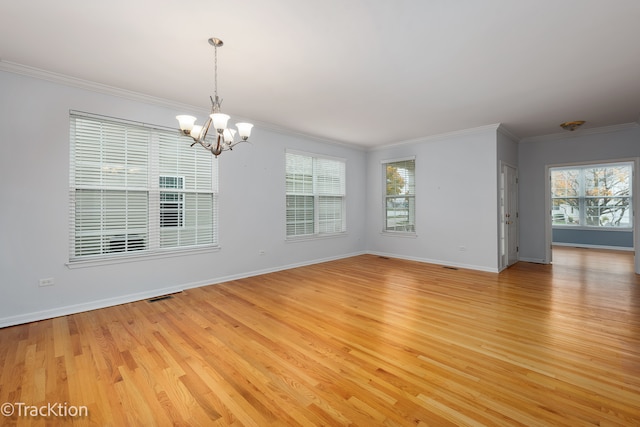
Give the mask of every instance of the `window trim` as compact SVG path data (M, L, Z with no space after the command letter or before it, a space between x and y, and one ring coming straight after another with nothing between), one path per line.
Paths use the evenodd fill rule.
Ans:
M636 161L628 159L622 159L620 160L613 160L604 162L584 163L557 165L551 165L547 166L549 191L548 194L549 211L550 213L549 218L551 229L575 230L588 231L600 231L633 232L635 229L635 203L634 198L637 197L634 190L636 167ZM576 197L553 197L553 182L552 175L553 171L564 170L583 170L597 168L617 167L618 166L626 166L630 167L631 171L629 179L630 195L626 197L619 198L629 198L629 203L628 207L630 212L629 218L630 224L627 226L611 227L613 226L597 226L582 224L577 225L553 224L553 199L579 199L579 205L584 207L584 200L591 198L599 198L595 196L590 197L584 196L584 182L580 183L579 195ZM582 219L586 211L580 213Z
M408 156L406 157L388 159L384 159L380 161L381 169L382 193L382 230L380 231L381 235L401 237L417 237L417 229L416 212L415 212L417 196L415 189L415 182L414 183L414 193L410 196L414 201L414 217L413 230L404 231L402 230L391 230L387 229L387 198L390 197L387 193L387 181L386 170L388 164L411 161L414 161L414 181L417 181L416 176L417 167L416 156Z
M347 231L347 160L344 158L290 149L285 149L285 231L285 241L290 242L295 242L338 237L346 235ZM333 161L342 163L344 169L342 186L345 189L341 195L335 194L320 194L317 190L317 176L314 169L312 172L312 178L313 194L292 193L288 193L286 188L287 164L287 155L294 155L307 157L312 159L312 168L315 168L317 159ZM313 234L291 235L287 234L287 200L288 196L300 196L313 197L313 226L314 230ZM341 197L342 201L341 213L342 215L342 230L335 232L319 232L320 216L320 204L319 202L321 197Z
M69 241L68 260L65 264L69 269L140 261L142 260L189 255L196 253L210 253L220 250L219 239L219 191L218 187L219 171L217 160L213 158L207 167L207 183L204 189L186 189L186 177L181 174L159 173L159 152L158 143L162 135L174 135L176 129L108 116L73 110L69 110L70 141L69 200ZM76 191L84 186L78 185L76 179L76 152L74 135L75 119L83 119L147 129L150 133L149 139L146 186L139 188L122 188L127 191L140 190L147 194L147 244L143 250L85 255L76 256L75 240L76 206ZM186 195L192 193L211 194L213 206L211 225L212 243L192 245L165 247L160 246L160 234L163 228L160 224L160 193L166 189L160 188L159 176L182 176L183 189L179 191L183 194L183 209L187 208ZM183 215L183 226L188 219Z

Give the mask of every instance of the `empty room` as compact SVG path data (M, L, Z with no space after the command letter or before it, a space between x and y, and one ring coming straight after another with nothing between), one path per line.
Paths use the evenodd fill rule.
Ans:
M153 2L144 0L98 2L33 0L1 3L0 16L0 426L640 426L640 276L638 202L640 155L640 3L634 0L489 1L279 0Z

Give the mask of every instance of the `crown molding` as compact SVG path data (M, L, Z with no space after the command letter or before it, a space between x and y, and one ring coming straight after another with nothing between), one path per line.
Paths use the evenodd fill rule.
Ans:
M208 114L208 110L206 110L201 107L181 103L137 92L119 88L83 79L28 66L0 59L0 71L4 71L51 82L104 94L110 95L126 99L174 109L185 110L196 112L202 111Z
M633 122L629 123L626 123L595 128L587 129L579 129L575 131L567 132L563 132L531 137L523 138L520 142L525 143L529 143L553 141L565 139L569 139L589 135L593 135L640 128L640 122Z
M501 125L498 123L494 124L486 125L473 128L465 129L433 135L421 137L413 139L401 141L376 147L371 147L368 151L378 151L401 146L427 142L443 140L444 139L488 132L497 132Z
M497 132L502 134L509 138L510 139L515 142L518 142L522 139L519 137L510 130L506 128L504 124L499 124L497 130Z
M210 114L210 110L202 107L182 103L129 90L119 88L54 72L20 64L0 59L0 71L8 72L64 85L144 103L168 108L178 111L187 111L195 114L206 115ZM269 123L259 121L236 115L238 119L249 121L261 129L329 144L365 151L366 147L356 144L333 140L307 134Z

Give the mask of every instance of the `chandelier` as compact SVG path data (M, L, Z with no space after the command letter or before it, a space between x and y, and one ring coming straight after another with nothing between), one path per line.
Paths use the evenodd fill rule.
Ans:
M230 116L220 112L222 100L219 98L217 88L217 48L223 46L223 41L217 38L211 38L207 41L214 47L214 55L215 59L214 66L214 97L210 96L211 104L211 114L203 126L195 125L196 117L188 115L180 115L176 116L181 130L183 134L191 137L194 141L191 145L199 144L203 147L211 152L216 157L226 150L230 150L238 143L248 140L253 125L249 123L236 123L237 130L226 127ZM211 127L216 130L216 135L212 138L206 138ZM236 133L238 134L239 140L236 140Z

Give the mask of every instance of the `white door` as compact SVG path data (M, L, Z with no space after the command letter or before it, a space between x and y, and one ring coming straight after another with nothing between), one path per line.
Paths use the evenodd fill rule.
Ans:
M517 207L518 193L518 185L517 170L513 167L503 164L501 176L501 244L501 264L504 269L518 261L518 211Z

